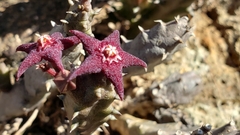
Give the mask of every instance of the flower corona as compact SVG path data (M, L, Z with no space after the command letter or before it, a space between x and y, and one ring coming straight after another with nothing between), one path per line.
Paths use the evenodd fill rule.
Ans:
M38 47L38 51L42 50L40 51L42 51L53 44L54 40L55 39L53 39L48 35L42 35L44 36L39 36L39 39L37 41Z
M122 59L119 54L116 48L116 47L113 46L109 44L107 45L106 45L100 50L102 54L103 59L102 60L103 62L107 62L106 61L110 64L113 62L118 62L119 60L123 60Z

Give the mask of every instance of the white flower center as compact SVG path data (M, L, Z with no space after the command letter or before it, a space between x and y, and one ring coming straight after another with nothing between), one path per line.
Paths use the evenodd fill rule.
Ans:
M119 54L116 48L116 47L113 46L108 44L109 45L104 46L101 50L103 58L103 60L102 58L103 62L107 61L108 62L111 64L113 62L118 62L119 60L123 60L122 59Z
M39 50L43 50L48 47L53 43L53 39L48 35L42 35L44 36L40 36L37 42L38 44L38 48Z

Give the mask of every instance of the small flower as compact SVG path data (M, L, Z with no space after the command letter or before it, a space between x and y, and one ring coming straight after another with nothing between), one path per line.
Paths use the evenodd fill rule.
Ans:
M98 40L79 31L75 30L71 30L70 32L79 38L83 44L85 49L88 53L89 55L83 62L78 69L77 69L70 74L68 81L72 80L78 76L89 73L97 73L101 72L112 82L115 87L116 92L117 92L121 99L123 99L124 95L123 81L122 74L122 68L124 68L130 66L142 66L146 68L147 66L145 62L134 56L122 50L120 46L119 32L115 31L110 35L103 40L101 41Z
M52 65L54 69L58 72L63 70L64 69L61 61L62 54L62 50L64 50L70 47L79 43L81 41L75 36L67 37L63 37L62 33L56 32L51 35L52 36L47 35L41 36L40 37L37 42L25 44L23 44L18 47L17 47L16 51L23 51L29 54L26 57L20 65L20 66L16 75L16 80L19 80L19 77L30 67L39 62L43 59L49 61Z

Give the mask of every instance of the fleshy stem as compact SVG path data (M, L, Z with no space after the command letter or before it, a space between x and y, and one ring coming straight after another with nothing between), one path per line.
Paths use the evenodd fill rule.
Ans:
M69 30L76 29L74 30L79 30L91 36L94 36L92 32L91 25L92 20L94 15L95 15L95 11L92 9L91 0L81 0L81 2L80 2L69 0L70 6L69 10L67 13L67 17L66 15L65 20L62 21L64 26L64 32L69 33Z

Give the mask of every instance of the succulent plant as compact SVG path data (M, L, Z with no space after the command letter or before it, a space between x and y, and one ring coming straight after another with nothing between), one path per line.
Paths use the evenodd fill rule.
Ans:
M91 4L91 0L74 1L68 0L71 6L65 19L61 20L64 26L57 26L52 35L43 36L35 43L24 44L18 47L16 51L25 51L28 55L20 66L17 75L17 79L30 67L43 59L47 61L38 65L39 68L51 75L61 94L58 96L63 102L66 113L69 120L69 134L90 134L96 130L101 125L110 120L116 119L114 115L121 113L112 106L112 102L116 99L124 100L123 77L122 68L133 66L141 66L146 68L148 63L151 69L171 55L182 47L186 41L192 34L191 30L189 26L187 17L177 17L175 20L165 24L161 21L155 26L149 30L144 30L140 27L141 32L134 40L125 42L124 45L120 46L120 39L119 32L115 31L103 40L101 41L93 37L91 26L91 21L93 17L99 10L93 10ZM65 61L72 63L79 60L79 54L86 51L87 54L79 67L75 64L77 68L73 69L66 68ZM130 75L142 73L142 69L134 68L128 68L123 71ZM78 48L79 44L83 44L83 48ZM33 69L31 72L35 72ZM28 71L26 74L30 74ZM73 36L68 35L73 34Z

